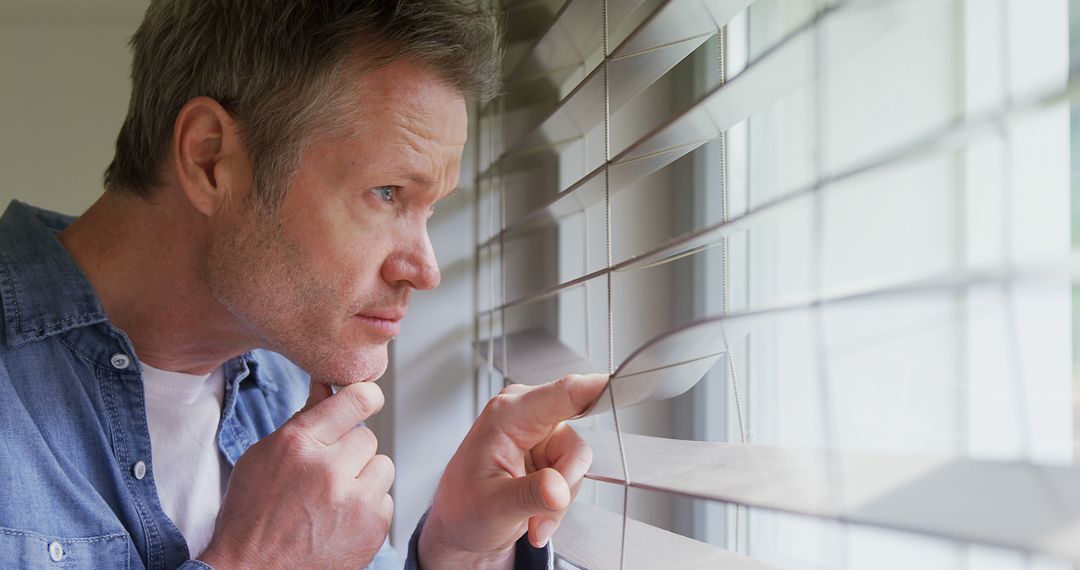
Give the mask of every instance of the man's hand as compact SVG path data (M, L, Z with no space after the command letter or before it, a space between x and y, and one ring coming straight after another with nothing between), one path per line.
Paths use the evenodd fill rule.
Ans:
M527 531L531 543L538 547L545 545L555 531L579 488L592 459L592 451L564 421L580 414L604 391L607 375L571 375L551 383L534 387L510 385L488 403L446 468L420 538L419 551L421 566L427 569L446 568L511 567L514 560L514 543Z
M369 429L356 426L381 409L384 399L381 389L372 382L353 383L331 396L330 387L313 380L308 404L278 430L251 447L236 464L217 521L212 543L198 559L220 570L227 568L313 567L364 567L372 560L384 541L393 515L393 503L388 493L394 478L394 466L388 457L376 454L377 440Z

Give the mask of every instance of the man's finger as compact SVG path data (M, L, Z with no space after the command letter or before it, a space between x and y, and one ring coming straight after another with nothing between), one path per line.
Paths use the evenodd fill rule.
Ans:
M555 469L545 468L513 481L518 484L516 509L518 517L528 517L528 533L530 543L539 548L545 545L561 519L562 515L569 506L575 493L567 484L565 479Z
M380 410L384 403L384 396L380 388L373 382L358 382L342 388L335 394L320 401L308 409L297 414L292 420L298 428L303 430L311 437L326 446L331 445L359 424Z
M392 496L386 493L383 497L380 508L380 511L384 519L389 523L393 519L394 507L394 502Z
M528 535L530 543L537 548L544 548L558 528L569 509L572 505L568 505L566 509L549 515L535 515L528 520ZM583 484L583 480L579 480L576 485L571 486L571 503L578 494Z
M520 384L509 384L502 389L500 393L514 395L526 392L532 389L531 387L526 385Z
M549 468L544 468L526 476L507 480L506 485L513 487L503 495L509 499L505 503L513 512L509 513L519 520L540 514L547 515L553 514L566 508L569 504L572 493L564 478L556 470Z
M535 425L551 425L578 416L591 406L603 392L608 380L608 375L604 374L576 375L572 374L553 382L539 386L518 396L519 400L515 416L531 422Z
M548 438L532 449L530 454L536 464L545 467L552 467L563 476L571 490L571 501L576 497L584 481L584 477L591 465L593 452L584 440L567 423L560 423ZM561 522L567 511L563 511L549 515L536 515L529 519L529 540L533 546L540 548L547 544Z
M370 460L356 478L363 488L372 493L387 494L392 486L396 475L395 466L388 456L384 455L375 455Z
M535 465L542 467L553 467L564 477L571 488L579 484L591 465L593 457L592 449L588 445L571 426L565 423L560 423L547 438L531 450L530 454Z
M333 453L341 460L336 466L344 472L349 473L355 476L363 469L377 452L378 448L378 440L372 431L366 427L356 427L338 439L334 446Z

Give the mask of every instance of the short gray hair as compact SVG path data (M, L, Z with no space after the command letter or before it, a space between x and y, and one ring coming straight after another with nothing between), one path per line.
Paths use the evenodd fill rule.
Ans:
M398 59L411 58L429 68L465 96L487 101L496 94L502 50L496 21L491 12L456 0L153 0L130 44L133 50L132 92L128 113L117 140L114 158L104 175L106 189L149 197L160 183L160 168L168 153L176 117L186 102L201 95L215 99L237 119L253 162L255 193L265 204L278 205L304 151L316 133L333 132L344 123L349 94L343 79Z

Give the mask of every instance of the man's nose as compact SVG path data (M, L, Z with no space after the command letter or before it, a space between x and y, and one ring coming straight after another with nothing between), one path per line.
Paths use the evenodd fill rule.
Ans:
M425 228L411 239L407 239L400 241L404 245L393 252L384 263L382 270L384 280L391 285L405 285L418 290L430 290L435 288L440 284L441 276L430 239Z

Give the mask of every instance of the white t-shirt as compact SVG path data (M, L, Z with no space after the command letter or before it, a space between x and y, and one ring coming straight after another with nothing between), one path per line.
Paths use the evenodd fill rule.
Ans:
M201 554L210 542L231 468L228 462L217 447L217 435L224 399L224 376L221 366L209 375L194 375L160 370L143 363L143 380L146 397L146 412L151 440L153 474L162 508L184 535L192 558Z

